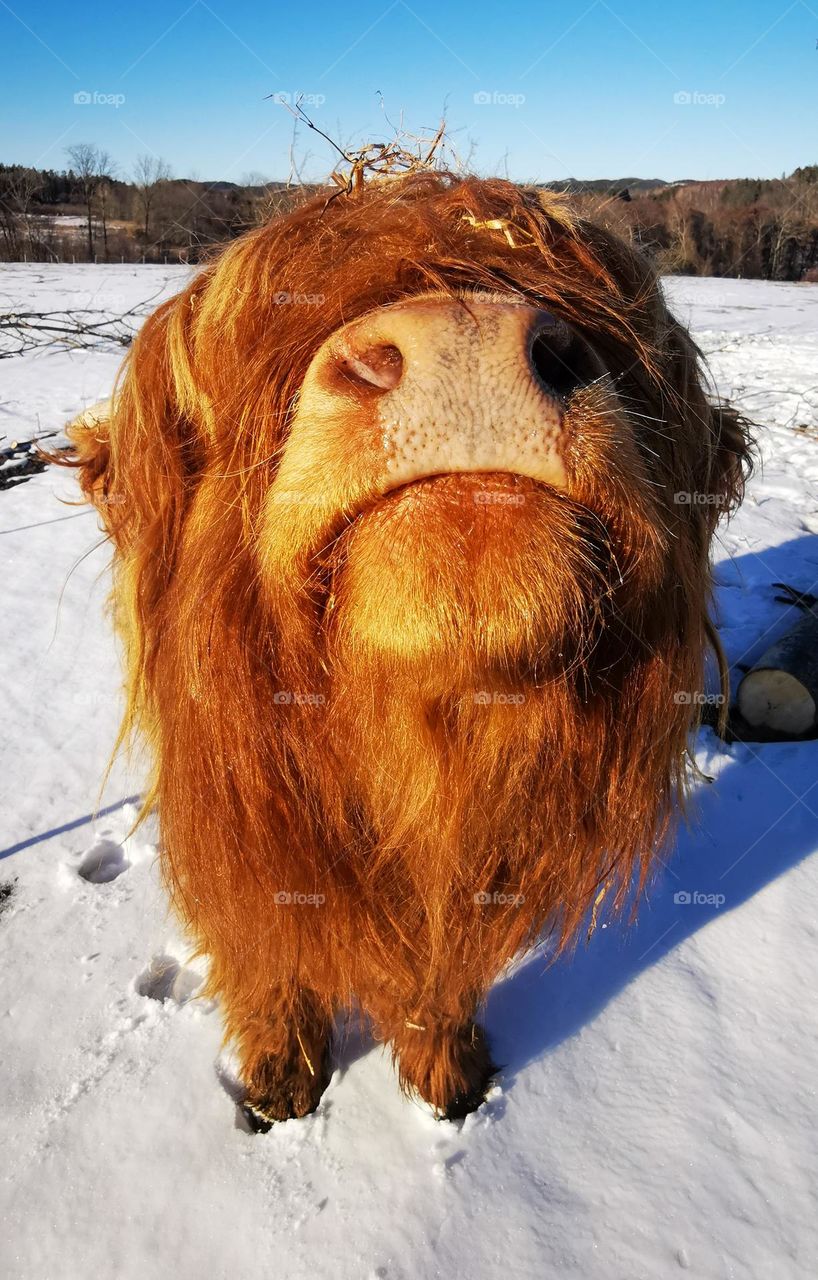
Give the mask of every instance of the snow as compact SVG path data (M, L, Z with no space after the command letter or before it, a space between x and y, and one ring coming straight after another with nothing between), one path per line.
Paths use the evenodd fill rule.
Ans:
M815 1085L818 1019L814 997L818 927L818 743L725 746L704 730L696 747L701 771L696 818L653 885L636 927L602 926L574 958L549 968L538 954L492 992L486 1020L504 1074L486 1106L461 1124L437 1123L423 1106L402 1098L383 1050L350 1036L317 1114L252 1137L237 1120L233 1063L221 1049L218 1010L193 998L201 977L169 917L157 879L154 829L128 835L142 781L140 762L116 761L101 797L100 785L116 728L120 675L104 607L108 557L93 514L60 503L77 498L71 475L50 470L0 495L0 534L6 607L0 613L3 790L0 881L15 888L0 904L0 1025L2 1029L0 1274L8 1278L331 1277L336 1280L518 1276L611 1280L671 1277L812 1277L818 1256ZM668 280L668 295L710 356L716 383L760 420L764 464L717 549L720 627L732 663L749 660L795 619L792 610L773 602L773 581L815 591L818 580L818 288L756 281ZM51 430L109 390L122 349L106 351L42 350L0 362L0 436ZM88 306L119 312L180 287L186 268L5 266L0 272L0 309Z

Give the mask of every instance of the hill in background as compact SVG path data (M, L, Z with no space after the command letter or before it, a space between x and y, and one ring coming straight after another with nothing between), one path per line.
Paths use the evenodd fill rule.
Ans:
M245 184L172 178L161 162L145 162L133 182L118 179L108 156L89 146L80 166L61 172L0 164L0 261L200 261L215 247L293 206L319 188L250 178ZM663 272L796 281L818 279L818 165L810 165L782 178L668 182L643 178L567 180L544 184L547 189L570 193L582 212L644 247Z

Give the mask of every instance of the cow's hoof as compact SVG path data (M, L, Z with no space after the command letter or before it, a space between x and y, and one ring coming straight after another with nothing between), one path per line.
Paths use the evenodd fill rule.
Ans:
M454 1028L446 1027L433 1030L420 1025L412 1036L407 1035L400 1048L401 1081L404 1088L417 1093L432 1107L438 1119L458 1120L476 1110L484 1101L493 1079L499 1069L492 1059L485 1033L477 1023L469 1022Z
M283 1063L274 1056L266 1057L254 1072L254 1083L239 1108L251 1131L255 1133L268 1133L274 1123L305 1117L316 1110L332 1075L330 1047L328 1043L325 1051L314 1067L314 1075L303 1060Z
M491 1071L486 1078L483 1084L467 1091L457 1092L437 1118L441 1120L454 1121L463 1119L475 1111L485 1102L495 1074L499 1068L492 1067Z

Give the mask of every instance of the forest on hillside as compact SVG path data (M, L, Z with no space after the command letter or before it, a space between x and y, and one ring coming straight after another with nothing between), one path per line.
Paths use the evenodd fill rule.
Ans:
M249 175L240 183L173 177L169 166L154 156L140 156L130 177L122 177L114 158L90 143L70 148L70 165L62 170L42 170L15 164L0 164L0 261L198 262L214 248L295 204L317 188ZM543 185L571 193L582 211L644 247L664 273L797 281L818 281L818 165L809 165L779 179L688 180L672 183L642 179L587 182L571 181Z
M818 281L818 165L809 165L779 179L738 179L700 182L689 181L636 188L618 184L614 200L610 186L606 193L575 183L576 198L585 211L642 245L656 260L665 273L789 281Z

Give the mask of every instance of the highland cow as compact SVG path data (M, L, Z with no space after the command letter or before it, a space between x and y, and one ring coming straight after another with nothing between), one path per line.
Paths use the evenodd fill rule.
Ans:
M708 617L710 544L718 518L740 499L750 449L744 421L706 396L696 345L668 311L654 272L628 244L578 216L567 198L498 181L420 173L313 200L234 242L148 320L134 343L107 415L78 422L72 432L83 491L97 507L114 547L114 612L127 663L127 708L122 734L146 739L156 768L145 808L159 811L162 870L176 909L209 965L209 984L241 1061L247 1118L255 1129L314 1111L331 1075L333 1026L340 1014L358 1009L393 1052L402 1086L424 1098L439 1117L459 1117L480 1106L496 1068L477 1014L503 967L548 933L556 951L574 941L601 890L616 909L636 899L684 801L687 741L699 709L706 649L717 642Z

